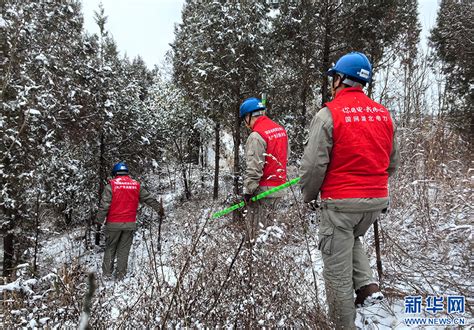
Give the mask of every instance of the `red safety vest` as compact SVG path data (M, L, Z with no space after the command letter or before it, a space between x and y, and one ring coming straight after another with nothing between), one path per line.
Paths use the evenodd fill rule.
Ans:
M334 100L325 104L331 112L334 125L333 132L333 144L331 157L321 189L321 199L370 198L388 197L388 169L393 140L393 125L391 117L387 109L365 95L361 88L352 87L344 89L337 94Z
M140 188L140 184L128 176L119 176L109 181L112 189L112 200L107 217L107 222L136 222L136 215L139 204Z
M288 138L285 129L271 120L266 116L259 116L255 122L252 130L256 132L265 140L267 146L266 151L265 164L263 168L263 174L259 184L261 186L276 186L286 183L286 178L287 156Z

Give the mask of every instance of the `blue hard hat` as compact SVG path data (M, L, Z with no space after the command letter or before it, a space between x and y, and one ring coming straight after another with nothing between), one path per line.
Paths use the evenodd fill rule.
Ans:
M332 68L327 71L328 76L333 76L337 73L340 73L361 82L367 83L371 81L372 75L372 66L370 62L367 57L363 54L359 52L351 52L341 57Z
M124 172L128 173L129 171L129 169L127 165L123 162L118 162L120 163L115 164L112 170L112 174L115 175L119 172Z
M260 99L253 97L249 98L248 98L241 104L240 109L240 116L241 118L245 116L246 114L254 112L260 110L265 110L266 108L265 106Z

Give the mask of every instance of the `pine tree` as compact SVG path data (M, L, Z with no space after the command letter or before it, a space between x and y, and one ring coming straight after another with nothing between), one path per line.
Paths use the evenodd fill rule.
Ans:
M144 62L139 56L130 63L127 59L122 60L120 66L120 71L114 87L118 92L116 104L119 106L114 107L113 116L110 123L112 129L108 132L107 146L108 148L106 158L111 162L118 160L126 160L133 170L134 174L138 176L143 175L149 167L159 146L159 142L155 137L156 131L157 113L147 107L145 103L147 99L152 80L151 75Z
M241 140L241 130L238 110L241 102L245 96L256 95L263 88L264 46L263 36L267 28L265 6L261 4L218 2L207 3L198 1L187 1L183 12L183 22L176 32L176 40L173 46L174 52L174 75L178 85L184 89L188 98L204 109L205 116L215 122L216 146L216 156L218 157L218 137L221 125L230 129L233 133L234 151L234 191L237 195L240 191L239 175L240 171L240 158L239 151ZM218 160L216 159L216 173L214 182L217 183Z
M346 50L357 50L362 51L368 56L372 63L374 72L378 72L390 50L394 56L398 56L403 49L409 47L414 50L413 46L418 43L420 29L417 17L417 0L371 0L361 2L357 1L344 2L345 9L340 21L343 22L343 31L340 43L347 46ZM373 82L368 87L368 94L372 96ZM399 49L393 46L400 45ZM410 55L416 55L413 51Z
M160 152L163 156L165 164L162 166L168 168L170 161L174 161L181 176L184 189L184 195L188 200L191 196L191 186L189 173L191 168L190 153L191 148L197 147L191 143L193 138L192 132L196 130L196 124L202 121L184 97L184 92L175 85L161 70L156 70L152 86L149 90L149 97L147 101L147 107L149 111L156 114L156 132L153 138L160 141Z
M436 52L436 56L442 63L442 70L446 77L446 83L447 101L444 109L451 120L461 131L472 135L474 131L474 126L473 103L474 95L472 86L474 82L474 65L472 60L474 52L474 43L471 39L474 32L474 3L470 1L444 0L440 3L436 24L431 32L430 41Z
M303 143L305 132L302 128L306 128L308 117L308 109L315 101L314 88L319 85L320 73L318 69L321 65L321 51L320 30L321 22L319 8L312 5L312 1L303 0L291 3L285 2L280 5L279 12L272 20L273 27L270 39L267 43L269 45L267 58L270 59L267 69L267 83L269 95L269 110L272 115L281 119L282 124L287 128L291 143L291 152L290 159L299 159L303 149Z
M6 56L2 66L2 71L7 72L2 81L2 108L1 127L2 137L0 148L2 152L1 169L2 197L0 206L7 219L1 225L11 234L26 235L37 226L39 206L48 204L56 192L46 190L52 180L58 183L67 181L67 176L53 171L52 162L56 160L71 133L68 129L73 127L72 123L77 120L81 107L78 101L83 93L75 73L80 67L74 56L82 51L82 18L78 2L72 1L66 3L32 2L10 1L5 6L5 23L1 25L7 39L4 52ZM28 245L28 240L18 238L16 246L18 256ZM11 246L4 249L11 258L14 251ZM7 257L7 263L12 263Z

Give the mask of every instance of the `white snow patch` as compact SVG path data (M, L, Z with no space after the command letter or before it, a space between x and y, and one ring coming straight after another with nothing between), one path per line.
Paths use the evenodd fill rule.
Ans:
M35 283L39 282L35 279L29 279L25 281L24 284L28 286L32 286L37 284Z
M111 315L110 313L112 319L117 319L120 315L120 310L118 308L114 307L113 307L111 311Z
M164 279L169 285L174 286L176 285L177 281L177 279L173 269L167 266L163 266L163 269Z
M142 143L146 145L149 145L150 143L149 139L143 136L141 136Z
M14 282L3 285L0 285L0 292L7 291L18 291L22 288L21 287L19 283L20 280L18 279Z
M33 329L35 329L36 328L38 324L35 319L31 319L28 324L29 327Z
M109 99L107 99L104 104L105 107L110 107L114 105L114 102Z
M35 59L37 61L43 62L44 64L48 64L48 61L45 55L44 54L40 54L36 56Z
M30 109L26 111L28 114L35 115L41 115L41 112L35 109Z
M276 226L270 226L265 229L261 230L261 234L259 236L256 241L258 243L264 243L270 238L274 238L278 240L282 238L284 236L284 232L280 227Z
M271 18L274 18L278 16L280 14L280 10L278 9L270 9L269 14L268 12L268 16Z

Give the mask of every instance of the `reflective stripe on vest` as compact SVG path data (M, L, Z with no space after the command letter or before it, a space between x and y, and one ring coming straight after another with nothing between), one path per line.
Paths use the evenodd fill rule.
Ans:
M334 125L333 132L333 144L331 157L321 189L321 199L330 198L334 199L355 198L379 198L388 196L388 169L393 140L393 125L391 117L387 109L365 95L361 88L353 87L344 89L338 93L333 101L326 103L331 113Z
M252 130L256 132L265 140L267 146L266 149L265 164L263 168L263 174L259 184L261 186L277 186L286 183L286 178L288 138L285 129L271 120L266 116L259 116L255 122Z
M136 215L139 203L140 187L139 183L128 176L119 176L109 181L112 188L112 200L107 217L107 222L136 222Z

